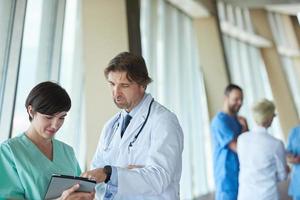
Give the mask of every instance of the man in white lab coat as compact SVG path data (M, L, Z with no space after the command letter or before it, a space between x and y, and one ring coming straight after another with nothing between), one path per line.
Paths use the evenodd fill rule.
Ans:
M98 146L92 162L92 169L82 175L95 178L98 183L105 182L106 186L104 199L148 200L174 200L179 199L179 183L181 175L182 165L183 137L183 133L176 116L167 109L155 101L150 94L145 93L147 85L151 82L151 78L149 77L144 59L131 53L125 52L119 54L111 60L104 72L110 86L115 105L122 110L110 119L103 128Z

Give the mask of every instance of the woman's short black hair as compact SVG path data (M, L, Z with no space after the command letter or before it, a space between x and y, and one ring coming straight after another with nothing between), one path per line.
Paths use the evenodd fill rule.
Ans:
M28 109L28 106L31 105L34 112L39 112L39 113L48 115L52 115L56 113L66 111L66 112L70 110L71 106L71 100L66 90L56 83L48 81L44 82L42 82L35 86L30 92L27 97L25 104L26 109ZM30 115L29 116L29 120L31 121L32 119Z

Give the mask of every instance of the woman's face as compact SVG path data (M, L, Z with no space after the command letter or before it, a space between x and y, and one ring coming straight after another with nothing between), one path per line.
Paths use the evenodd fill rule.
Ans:
M60 128L63 125L65 117L67 114L67 112L63 111L64 112L59 112L52 115L43 114L38 112L31 112L30 114L32 118L31 125L35 130L35 132L45 139L49 139L53 138L56 133Z

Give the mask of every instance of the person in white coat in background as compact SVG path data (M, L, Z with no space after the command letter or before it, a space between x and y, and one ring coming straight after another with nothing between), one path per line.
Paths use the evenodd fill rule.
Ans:
M82 174L86 177L95 178L98 183L105 182L106 184L104 199L147 200L174 200L179 199L179 184L181 176L182 166L183 136L182 129L175 114L171 112L153 99L151 95L145 92L148 84L152 81L148 74L145 62L142 57L126 52L119 54L111 60L104 72L111 88L113 100L117 107L123 109L110 119L105 125L102 131L97 149L92 162L92 170ZM96 191L97 198L99 192Z
M288 169L286 161L285 149L283 142L270 135L266 129L270 127L275 116L275 107L274 103L266 99L264 99L254 104L252 111L253 112L253 116L257 126L250 131L240 135L237 141L237 152L240 164L238 200L278 200L279 198L277 182L285 180L287 177Z

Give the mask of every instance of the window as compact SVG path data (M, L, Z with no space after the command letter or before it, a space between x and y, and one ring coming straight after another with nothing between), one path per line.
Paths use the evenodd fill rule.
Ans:
M0 34L1 32L0 39L1 40L0 47L0 90L0 131L1 129L0 138L0 143L10 137L12 127L11 123L13 116L15 97L16 88L19 66L19 61L21 53L21 44L23 32L23 26L26 7L26 1L15 1L5 0L0 2Z
M228 61L228 66L231 82L241 86L244 92L244 100L243 105L240 111L240 115L246 116L250 130L255 124L254 120L251 114L251 108L254 102L264 98L272 100L273 98L272 92L265 65L259 51L259 47L252 43L242 40L238 33L230 34L222 29L226 57ZM249 13L247 9L243 9L219 2L218 5L218 10L220 13L220 20L221 26L224 22L235 28L237 32L241 32L258 37L254 33ZM278 118L274 118L270 133L274 134L274 136L280 139L283 139L283 135Z
M54 62L60 58L60 54L61 44L56 46L56 41L61 41L62 35L62 29L58 28L63 25L64 17L64 9L60 9L59 6L64 7L64 1L36 0L28 0L26 14L22 48L22 53L19 72L15 106L15 112L13 122L13 126L12 137L13 137L21 133L27 129L29 125L28 115L24 106L26 98L33 86L40 82L48 80L58 81L57 75L53 75L56 70L60 68L59 63L54 66ZM63 12L62 15L59 11Z
M181 199L191 199L207 193L213 189L212 166L209 127L209 121L204 83L201 72L200 67L197 43L192 24L192 19L165 1L157 0L153 1L143 0L141 3L141 27L142 51L148 67L150 76L155 80L149 86L148 91L161 103L176 114L183 129L184 137L183 168L181 182Z
M28 115L25 108L25 100L30 90L36 83L36 71L38 63L38 51L41 27L42 9L42 0L28 0L27 5L27 9L26 13L23 39L22 48L22 54L20 64L19 78L18 80L17 93L15 107L15 112L13 122L13 129L12 138L16 135L21 133L27 129L29 125Z
M83 100L82 96L83 84L83 67L81 57L81 35L78 27L81 25L78 19L80 8L79 1L51 0L2 0L0 3L0 66L0 84L1 88L0 99L1 117L0 126L1 130L0 137L0 142L26 131L30 123L28 119L28 115L25 108L25 101L28 94L34 85L40 82L49 80L60 83L68 92L72 100L72 106L64 125L57 135L58 138L74 147L79 159L82 169L84 169L85 159L85 145L81 145L84 140L83 127Z
M280 55L281 61L283 68L283 72L285 73L286 79L289 85L289 88L292 94L294 103L296 107L299 118L300 116L300 84L299 71L296 70L299 66L299 58L300 58L298 41L297 40L293 28L291 24L291 20L289 16L280 14L274 13L269 12L268 15L273 35L275 39L276 44L278 51Z
M86 170L85 161L86 159L85 154L86 146L84 130L84 100L83 96L84 82L83 76L84 72L83 66L82 55L81 28L81 21L78 19L81 19L80 12L81 6L80 1L67 1L64 27L64 31L61 56L61 64L59 76L59 81L63 87L67 90L70 96L72 101L72 105L60 134L57 135L57 138L69 144L73 147L78 160L80 164L82 170Z

